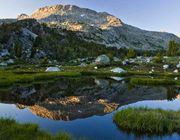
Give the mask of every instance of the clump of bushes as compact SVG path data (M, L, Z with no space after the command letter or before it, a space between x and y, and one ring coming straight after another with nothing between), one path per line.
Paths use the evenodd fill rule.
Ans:
M160 57L154 57L153 60L154 63L162 63L163 61L164 60Z
M152 134L171 133L176 132L180 132L180 111L174 111L157 109L139 108L127 108L129 109L125 109L118 112L114 115L113 120L119 128L120 128L127 131L131 131Z
M172 39L169 43L168 50L167 51L167 55L170 56L179 56L180 54L180 44L176 42L173 40Z
M129 50L128 49L127 58L135 58L136 56L137 55L135 50L131 48Z

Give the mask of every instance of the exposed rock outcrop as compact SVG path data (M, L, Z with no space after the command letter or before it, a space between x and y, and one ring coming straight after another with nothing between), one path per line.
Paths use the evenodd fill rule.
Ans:
M62 70L58 67L48 67L46 70L46 72L57 72Z
M31 16L23 15L19 16L18 19L25 19L30 18L37 19L38 22L43 23L47 23L50 27L57 28L64 28L68 30L75 31L77 32L77 34L81 39L98 43L103 44L109 47L126 48L133 48L141 50L150 50L163 49L167 48L168 44L170 40L174 40L180 43L180 38L172 34L163 32L156 32L146 31L126 24L116 17L105 12L97 12L92 10L71 5L57 5L53 6L48 6L41 8L34 12Z
M19 20L23 20L28 18L30 17L26 14L22 14L18 16L17 19Z
M95 61L96 64L101 65L106 65L110 63L110 60L108 56L104 55L101 55L97 57Z

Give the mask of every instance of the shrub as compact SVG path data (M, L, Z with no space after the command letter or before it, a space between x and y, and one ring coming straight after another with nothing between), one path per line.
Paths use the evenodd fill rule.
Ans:
M20 41L16 41L15 43L14 52L16 57L19 58L22 56L22 43Z
M180 44L176 43L173 39L173 41L170 41L169 44L167 52L168 57L169 56L175 56L179 54L180 54Z
M128 51L127 56L127 58L135 58L136 57L136 53L134 49L130 48Z
M154 63L162 63L163 61L162 57L154 57L153 60Z

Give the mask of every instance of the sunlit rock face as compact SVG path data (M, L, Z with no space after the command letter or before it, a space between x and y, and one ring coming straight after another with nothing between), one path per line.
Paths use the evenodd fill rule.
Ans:
M66 28L70 30L77 31L87 31L89 27L90 26L94 26L99 28L103 30L105 30L111 27L117 27L122 26L122 22L117 18L107 13L99 13L89 9L81 8L71 5L58 5L54 6L49 6L41 8L36 11L30 16L23 14L17 17L20 20L29 18L36 19L40 22L44 22L49 24L50 25L55 25L58 27L62 27Z
M26 14L22 14L18 16L17 19L20 20L26 19L30 17Z
M21 108L23 106L27 108L34 114L41 117L50 119L55 120L66 120L64 121L72 120L80 118L84 118L89 117L93 115L103 115L107 113L110 113L116 109L117 109L118 105L119 104L113 103L108 103L107 101L103 100L102 99L94 102L89 102L86 100L82 100L79 102L74 102L73 99L75 97L68 97L69 99L64 98L63 100L62 98L54 100L48 99L48 101L42 102L38 104L31 106L18 105L17 107Z
M77 32L77 34L82 40L91 41L97 43L106 45L107 47L128 48L132 48L144 50L150 50L163 49L167 48L168 44L170 40L175 40L180 43L180 38L172 34L167 33L163 32L153 32L142 30L138 28L128 25L124 23L118 18L112 15L105 12L97 12L92 10L71 5L57 5L53 6L47 6L39 9L29 16L23 14L17 17L20 20L30 18L36 19L39 23L46 23L49 27L61 29L65 29Z
M116 110L121 106L145 100L162 100L167 99L171 100L176 98L179 90L175 88L168 87L160 87L138 86L132 87L126 82L117 82L114 80L86 78L76 79L67 78L62 80L54 83L37 84L33 86L25 87L13 87L9 93L3 93L1 99L2 102L10 103L14 103L20 109L28 108L32 113L38 116L54 120L65 120L65 121L78 119L90 117L94 115L104 115L112 112Z

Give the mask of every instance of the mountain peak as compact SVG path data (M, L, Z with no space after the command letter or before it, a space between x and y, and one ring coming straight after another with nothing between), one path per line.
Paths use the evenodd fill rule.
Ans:
M34 12L31 16L28 16L23 14L18 17L19 20L29 18L35 19L39 21L40 22L45 22L49 25L51 25L51 24L75 31L85 31L87 26L88 27L93 26L105 30L103 29L107 29L111 27L115 27L122 26L122 24L121 20L105 12L96 12L96 11L85 8L81 8L77 6L71 5L56 5L52 6L48 6L40 8Z
M71 11L73 7L76 7L72 5L55 5L53 6L47 6L40 8L31 15L31 17L38 19L39 19L47 17L52 14L57 14L62 15L69 11Z
M17 19L20 20L26 19L30 17L28 15L23 13L24 14L18 15Z
M36 19L40 23L46 23L50 27L59 29L64 29L74 31L77 33L78 37L84 40L94 42L105 45L108 47L127 48L131 48L147 50L149 49L153 50L157 49L162 49L167 48L168 44L170 40L175 40L178 42L180 42L179 38L172 34L159 32L153 32L142 30L138 28L128 25L124 23L118 18L108 13L104 12L97 12L93 10L72 5L56 5L52 6L48 6L40 8L36 11L30 16L23 14L18 17L18 19Z

